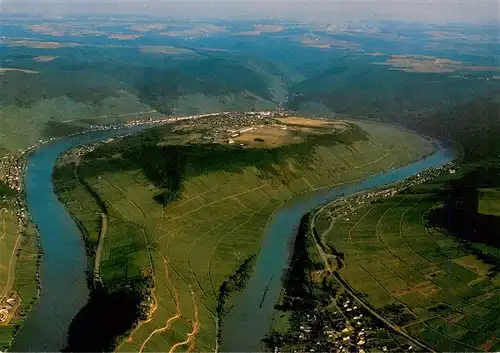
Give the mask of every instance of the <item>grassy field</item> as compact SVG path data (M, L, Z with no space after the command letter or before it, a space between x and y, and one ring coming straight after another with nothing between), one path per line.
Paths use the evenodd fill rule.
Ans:
M15 248L19 240L19 233L17 229L16 218L13 212L10 208L4 207L6 208L0 208L0 300L2 300L12 289L14 277L14 270L16 266L16 259ZM0 346L4 347L8 346L13 334L13 325L0 325Z
M204 172L192 173L183 179L178 199L164 206L153 200L163 189L154 186L139 167L129 166L126 170L116 171L100 168L98 174L92 162L80 164L79 173L105 203L108 209L109 226L101 265L104 284L108 287L117 286L151 271L155 280L153 294L157 302L151 309L151 318L137 326L119 346L117 351L171 351L184 349L210 352L216 347L217 317L217 294L220 286L246 258L257 252L270 216L285 200L295 195L322 187L351 181L416 160L431 152L433 147L430 142L412 134L390 126L362 123L361 127L370 134L368 139L350 144L319 144L310 151L307 163L290 155L281 155L282 159L265 168L235 160L239 167L227 170L209 168ZM85 228L90 245L97 241L99 217L97 204L71 176L71 169L63 168L56 180L61 200ZM105 156L106 164L98 164L103 166L113 162L112 156ZM189 155L186 169L191 170L197 166L189 165ZM166 135L162 139L167 142L171 135Z
M324 213L320 215L317 226L326 243L345 255L345 265L340 271L341 275L355 290L364 295L366 299L376 310L412 335L421 339L439 351L494 351L499 349L500 277L497 271L492 271L492 266L479 259L474 250L445 231L431 227L426 221L426 215L433 209L442 205L442 197L439 193L443 184L425 184L411 192L394 196L358 209L352 214L336 220L329 231L330 222ZM399 314L395 316L393 309L395 304Z
M1 349L6 349L9 345L15 331L24 318L25 315L36 301L37 293L36 269L38 257L37 240L35 230L31 228L20 234L17 224L17 217L15 216L14 209L7 204L0 205L0 301L2 301L15 290L21 298L21 305L15 314L9 322L0 324L0 345Z
M0 146L10 151L20 148L25 148L37 143L39 139L68 134L76 131L67 128L75 129L88 127L89 124L102 124L120 120L119 114L139 112L152 112L151 108L137 101L137 97L127 94L116 97L110 97L103 99L100 105L96 106L89 104L74 101L66 97L60 97L48 99L41 99L29 107L19 107L14 105L0 104L0 119L2 126L0 133ZM157 117L162 114L154 113L144 114L145 118ZM139 118L143 115L139 114L137 116L131 115L124 116L125 119ZM115 117L115 119L104 118L107 116ZM61 125L62 121L67 123Z
M500 190L495 188L491 189L484 188L479 190L478 213L486 215L500 216Z

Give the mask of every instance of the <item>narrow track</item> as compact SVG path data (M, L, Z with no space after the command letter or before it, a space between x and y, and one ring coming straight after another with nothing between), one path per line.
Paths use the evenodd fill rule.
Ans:
M2 235L0 237L0 242L4 243L5 242L6 232L6 221L4 217L0 213L0 217L2 221Z
M195 317L192 330L190 333L187 333L187 337L185 341L180 342L173 345L170 350L169 353L174 353L175 349L181 346L189 344L187 351L188 352L192 352L195 346L195 341L196 335L199 331L200 325L198 313L198 305L197 307L195 292L191 291L193 303Z
M142 353L147 344L156 334L164 332L170 329L174 321L182 317L182 313L180 307L180 301L179 294L168 275L168 261L166 257L162 253L157 250L159 254L163 257L164 264L165 274L167 281L173 289L175 298L176 306L176 313L167 320L165 326L154 330L150 334L143 342L139 350L139 353Z

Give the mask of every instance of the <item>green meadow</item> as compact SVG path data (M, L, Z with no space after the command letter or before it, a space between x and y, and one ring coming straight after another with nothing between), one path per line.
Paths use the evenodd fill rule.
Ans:
M486 188L477 190L479 194L478 207L478 213L485 215L500 216L500 189L494 188Z
M15 208L9 203L2 203L0 209L0 300L4 300L8 296L15 290L21 299L20 306L9 322L0 324L0 348L5 349L9 346L15 332L35 303L38 297L37 276L38 247L36 231L31 227L20 233L17 224L17 218L15 214Z

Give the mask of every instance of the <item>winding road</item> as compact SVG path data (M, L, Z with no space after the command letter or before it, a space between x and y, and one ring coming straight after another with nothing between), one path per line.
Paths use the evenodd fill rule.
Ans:
M424 342L410 335L402 328L394 324L389 320L381 315L375 310L357 293L352 288L342 276L339 271L339 269L333 269L328 259L331 255L326 252L325 246L321 241L330 228L325 231L321 235L317 233L315 224L316 222L316 218L328 207L333 204L338 202L340 200L337 199L320 208L313 216L310 223L310 234L313 235L313 239L317 250L320 255L326 269L335 279L338 284L352 296L355 300L375 317L384 323L388 327L398 334L405 337L426 352L430 352L435 353L435 350ZM338 259L342 265L344 261L342 259L338 258Z

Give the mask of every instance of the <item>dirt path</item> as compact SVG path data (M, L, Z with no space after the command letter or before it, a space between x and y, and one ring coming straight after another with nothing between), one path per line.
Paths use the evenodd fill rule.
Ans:
M206 204L202 206L184 213L184 214L171 218L166 219L169 221L172 221L189 215L209 206L211 206L218 203L249 193L269 186L269 184L265 184L251 189L246 190L246 191L231 195L217 200Z
M6 232L6 221L4 217L0 213L0 218L2 222L2 235L0 237L0 242L4 243L5 242Z
M101 210L101 224L98 242L94 262L93 273L93 277L94 283L98 282L102 284L102 278L100 272L100 264L103 250L104 246L104 242L108 227L108 223L107 210L105 205L103 201L100 197L91 186L91 185L84 180L78 173L78 161L75 161L73 169L73 173L75 178L83 187L95 200L97 204Z
M102 278L100 272L100 265L104 246L104 242L108 227L108 218L104 211L101 215L101 224L99 238L95 256L93 273L94 277L94 281L102 282Z
M187 339L184 341L174 344L171 348L169 352L170 353L174 353L175 349L181 346L189 344L187 351L188 352L192 352L195 346L195 341L196 335L199 331L200 325L198 313L198 306L197 306L195 293L191 290L192 297L195 316L195 318L193 324L193 328L191 332L187 334Z
M154 313L157 310L158 306L158 301L156 295L156 288L153 288L151 292L154 302L148 314L148 318L144 321L140 321L139 323L133 330L129 335L130 336L126 339L122 340L114 351L114 352L118 352L121 348L125 342L130 343L132 343L133 339L133 337L138 330L139 330L141 326L152 321Z
M0 296L0 302L3 300L7 293L12 287L14 279L15 271L16 256L16 252L19 247L20 240L21 238L21 234L18 234L14 247L13 247L9 263L7 280L5 285Z
M389 150L386 154L377 159L367 163L353 167L356 169L362 168L376 163L390 156L393 150Z
M171 317L167 320L165 326L154 330L150 334L143 342L138 353L142 353L145 347L154 335L161 333L170 329L174 321L182 317L182 313L180 307L180 299L179 294L168 275L168 261L166 257L158 250L157 250L159 254L163 257L164 262L165 276L167 281L171 286L174 293L176 305L176 313Z

